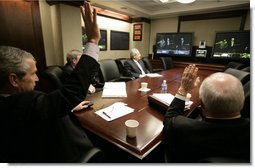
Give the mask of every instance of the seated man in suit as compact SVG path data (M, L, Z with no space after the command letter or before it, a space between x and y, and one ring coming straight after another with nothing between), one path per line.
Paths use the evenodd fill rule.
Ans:
M141 59L141 55L138 49L134 48L132 48L130 54L130 60L127 60L124 64L124 71L126 76L134 77L136 78L143 77L148 73L150 73L151 72L147 69L146 68L142 60Z
M168 159L167 162L190 163L199 162L204 159L213 157L224 158L231 158L237 161L241 160L246 162L250 162L250 124L249 119L245 119L241 118L240 111L243 107L244 99L244 92L241 82L233 76L225 73L215 73L206 78L202 83L199 90L199 96L203 110L203 120L188 118L181 115L184 110L186 94L192 90L195 83L196 85L198 68L194 65L190 65L185 68L181 81L181 84L176 94L174 99L167 110L164 121L164 142L166 146L166 155Z
M93 145L73 113L70 112L74 107L78 110L84 106L80 102L85 99L88 89L94 75L97 71L99 67L98 60L99 49L98 45L100 37L99 29L96 20L97 15L96 10L92 11L92 8L88 2L85 2L82 12L83 19L86 25L86 33L88 36L88 42L85 47L85 50L69 79L62 88L53 92L48 94L37 91L34 91L35 86L38 79L35 59L32 54L18 48L7 46L0 46L0 108L1 116L0 121L1 125L0 130L1 134L0 145L0 163L62 163L66 162L70 163L79 162L83 162L87 153L93 148Z
M63 82L66 82L75 68L79 61L82 54L81 50L73 49L69 51L66 56L67 63L65 65L63 69L63 72L62 76ZM95 93L96 89L95 88L91 83L88 90L90 94Z

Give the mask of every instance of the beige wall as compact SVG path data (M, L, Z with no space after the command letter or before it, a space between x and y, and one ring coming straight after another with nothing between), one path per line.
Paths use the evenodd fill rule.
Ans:
M76 48L82 50L82 31L81 26L84 25L80 15L80 9L77 7L70 6L63 4L53 5L51 6L44 1L46 0L39 1L41 15L43 35L46 57L46 65L64 65L65 61L65 54L71 49ZM130 32L130 49L134 47L138 48L143 56L147 56L148 54L149 41L150 31L150 24L143 23L143 40L138 42L133 42L132 32L133 24L126 22L109 18L98 16L98 24L100 29L107 30L107 51L100 51L99 55L99 59L105 59L112 58L110 59L123 58L129 58L129 50L110 50L110 31L113 30L117 31Z
M47 65L63 65L65 62L65 54L72 48L82 49L82 32L81 27L82 23L80 15L80 9L77 7L60 4L51 6L43 0L39 1L41 15L43 35L46 57L46 61ZM110 58L114 59L119 58L129 58L129 50L110 50L110 30L130 32L130 49L135 47L138 48L143 56L147 56L153 53L153 46L156 40L156 33L169 32L177 32L178 24L178 17L174 17L162 19L152 20L150 24L143 22L143 34L142 41L133 41L133 24L126 22L109 18L98 16L98 24L101 29L107 30L107 51L101 51L99 55L99 59L105 59ZM186 21L181 23L181 32L194 32L194 45L198 45L199 40L206 40L208 46L212 46L215 34L215 31L225 31L238 30L240 25L241 17L235 18L216 19L206 20ZM249 13L246 20L245 27L246 30L250 30L250 13Z
M220 31L234 31L239 30L241 21L241 17L236 17L232 18L213 19L207 20L201 20L187 21L181 22L180 27L180 32L194 32L194 46L198 46L200 40L206 40L206 42L208 46L212 46L214 41L215 36L215 32ZM177 32L178 24L178 17L172 17L174 18L170 18L154 20L151 22L150 45L149 52L152 53L152 48L156 41L156 33L169 32ZM245 30L250 30L250 13L248 13L245 24Z

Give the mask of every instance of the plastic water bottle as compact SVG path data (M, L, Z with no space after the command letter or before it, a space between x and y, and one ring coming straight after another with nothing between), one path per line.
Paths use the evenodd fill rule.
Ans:
M166 80L163 80L163 82L161 86L162 93L166 93L167 91L167 85Z

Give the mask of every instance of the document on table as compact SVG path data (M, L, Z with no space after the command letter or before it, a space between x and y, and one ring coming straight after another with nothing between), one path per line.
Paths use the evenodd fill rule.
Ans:
M103 87L102 97L105 98L109 98L116 97L114 98L121 97L127 97L126 87L126 83L124 82L105 82L104 89Z
M169 105L170 105L173 100L175 96L169 93L154 93L153 96L163 103ZM186 100L185 105L185 109L188 109L193 103L193 101L189 101L187 102Z
M157 73L148 73L150 74L146 74L146 76L151 77L161 77L163 76Z
M127 104L121 102L117 102L105 108L99 110L95 112L98 115L107 121L111 121L118 118L128 114L135 111L134 110L134 109L127 106Z

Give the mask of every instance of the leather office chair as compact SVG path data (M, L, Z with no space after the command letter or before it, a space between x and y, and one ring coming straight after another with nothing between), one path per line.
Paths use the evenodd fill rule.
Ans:
M224 71L224 72L232 75L236 77L240 80L243 85L248 81L250 80L250 74L251 73L247 72L241 70L230 68L229 68Z
M128 58L117 58L119 59L115 59L115 61L117 64L119 70L122 75L125 76L124 73L125 75L124 68L124 64L127 59Z
M41 83L41 85L44 85L42 91L46 92L50 92L57 89L61 88L63 86L62 79L62 75L63 71L61 67L57 65L52 65L54 66L48 66L46 70L41 74L39 83Z
M226 65L225 69L231 68L236 69L241 69L247 66L244 65L244 64L237 62L232 61L230 62Z
M174 68L173 61L171 57L160 57L161 60L163 65L163 69L166 70Z
M158 72L163 70L165 69L160 68L162 69L153 69L153 68L150 61L147 57L143 57L142 60L144 63L146 67L151 73L156 72Z
M112 59L105 59L103 60L99 60L98 62L100 65L99 75L99 79L101 83L108 82L124 81L126 82L135 78L131 77L126 77L121 75L116 62Z

